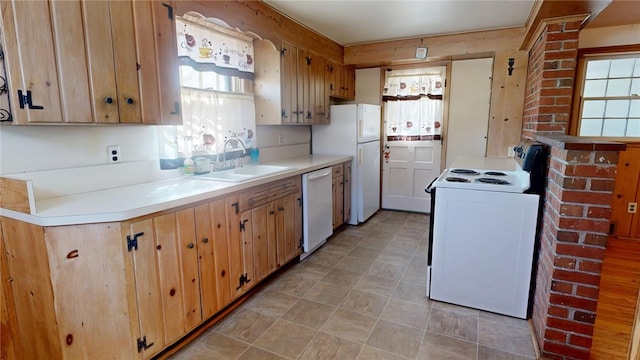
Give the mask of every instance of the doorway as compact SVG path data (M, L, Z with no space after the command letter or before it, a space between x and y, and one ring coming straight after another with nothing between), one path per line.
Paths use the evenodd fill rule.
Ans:
M430 213L430 195L423 190L440 173L441 155L441 133L443 121L443 103L446 68L445 66L417 69L389 70L385 72L385 84L383 94L384 115L383 130L382 189L382 208L386 209L426 213Z

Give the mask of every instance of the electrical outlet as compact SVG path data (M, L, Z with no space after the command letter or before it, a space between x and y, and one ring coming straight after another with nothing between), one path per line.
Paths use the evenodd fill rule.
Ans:
M515 155L514 146L508 146L507 151L507 156L512 158L516 156Z
M629 202L627 212L633 214L635 214L637 211L637 206L638 206L637 202Z
M283 145L284 143L284 134L279 134L278 139L278 145Z
M120 146L118 145L109 145L111 146L107 146L107 152L108 162L109 164L114 163L118 163L122 161L121 158Z

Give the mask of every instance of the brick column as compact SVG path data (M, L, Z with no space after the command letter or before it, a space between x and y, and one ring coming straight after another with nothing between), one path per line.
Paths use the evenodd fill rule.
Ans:
M580 21L573 22L549 24L544 28L529 52L529 58L524 110L522 135L527 138L532 138L536 135L563 135L568 133L574 82L577 63L577 53Z
M544 357L552 359L589 359L598 296L602 262L606 246L618 155L625 148L624 144L596 141L566 135L569 129L576 70L579 32L582 19L557 19L557 21L543 26L530 48L524 110L522 136L546 143L550 150L549 165L541 231L537 240L537 269L534 292L532 320L537 339Z
M606 246L618 157L618 152L626 147L622 143L600 142L568 136L551 138L537 137L538 140L550 145L549 169L539 253L534 304L532 319L541 350L546 357L554 359L588 359L599 290L601 268Z

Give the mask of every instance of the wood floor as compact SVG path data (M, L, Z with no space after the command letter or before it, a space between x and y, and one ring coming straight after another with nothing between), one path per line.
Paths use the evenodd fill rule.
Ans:
M631 344L631 337L633 332L640 287L640 240L614 238L610 238L608 244L603 266L597 312L591 354L591 359L604 359L608 360L621 359L629 359Z

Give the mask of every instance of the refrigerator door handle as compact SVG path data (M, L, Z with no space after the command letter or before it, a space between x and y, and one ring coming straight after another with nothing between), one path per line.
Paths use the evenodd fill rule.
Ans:
M361 166L362 166L362 149L360 149L362 148L358 149L358 165Z
M360 140L363 136L363 120L358 120L358 137Z

